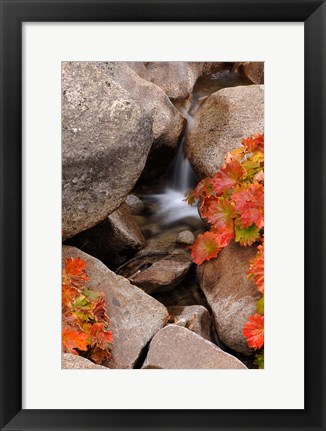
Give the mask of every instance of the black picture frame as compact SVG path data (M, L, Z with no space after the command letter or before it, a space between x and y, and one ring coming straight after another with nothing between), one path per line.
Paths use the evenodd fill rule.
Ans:
M1 333L0 338L1 382L0 397L1 430L142 430L313 430L326 430L326 371L325 268L325 90L325 2L318 0L201 0L154 1L138 0L133 1L87 0L1 0L1 212L1 244L0 251L1 273ZM305 266L305 410L22 410L22 129L22 22L87 22L106 21L160 21L281 22L293 21L304 22L305 40L305 228L304 234ZM287 358L283 367L289 367L295 358Z

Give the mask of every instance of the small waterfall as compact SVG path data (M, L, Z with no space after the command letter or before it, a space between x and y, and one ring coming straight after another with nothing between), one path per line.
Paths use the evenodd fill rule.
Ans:
M189 218L199 218L197 207L193 206L190 206L184 201L186 193L195 187L197 180L196 176L190 164L189 160L185 157L184 150L184 144L190 129L193 124L193 116L189 113L194 111L192 104L188 112L180 108L180 110L187 120L186 128L175 159L172 164L170 169L171 173L168 183L163 193L150 196L158 202L159 208L157 216L163 224L170 224L182 219Z
M180 109L181 113L183 114L187 121L185 132L180 145L178 149L177 155L171 167L171 179L168 185L174 190L185 192L194 187L197 179L188 159L185 157L184 148L184 144L186 140L188 134L193 125L193 116L189 113L193 111L192 106L188 113L185 109Z
M184 142L185 138L183 138L179 148L177 154L175 161L172 166L173 170L172 171L172 177L170 183L171 188L175 190L184 191L190 188L192 184L195 177L194 173L188 159L185 158L184 151Z
M236 73L228 71L222 71L210 75L200 79L196 84L193 92L191 105L188 111L183 108L178 108L187 120L187 124L183 138L178 150L177 155L169 171L169 177L166 187L162 193L149 196L159 204L159 208L157 213L157 217L162 225L167 225L186 218L199 218L197 207L188 205L184 200L185 194L196 186L198 180L189 162L185 157L184 152L184 144L190 131L194 124L194 116L199 107L204 99L214 92L226 87L230 87L250 84Z

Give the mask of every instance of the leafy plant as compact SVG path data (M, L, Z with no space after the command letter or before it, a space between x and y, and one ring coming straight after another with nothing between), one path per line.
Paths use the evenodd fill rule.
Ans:
M249 269L247 273L248 278L253 280L262 296L256 303L256 309L257 313L249 318L248 322L244 325L243 334L247 340L248 346L256 350L262 349L264 344L264 243L257 247L257 251L256 255L249 263ZM264 368L264 351L262 350L257 353L255 363L260 368Z
M222 249L228 245L231 239L243 246L249 246L257 242L262 244L258 246L257 255L250 262L249 269L247 274L255 283L259 291L263 294L264 290L264 248L263 243L264 215L264 134L255 134L243 140L241 147L227 154L224 166L211 178L206 178L200 181L196 188L184 199L192 206L197 200L200 216L207 221L210 226L210 230L198 236L192 247L192 259L198 265L217 256ZM257 362L261 367L263 354L262 349L264 342L264 305L263 298L257 302L257 314L250 316L242 331L247 340L248 346L259 351Z
M106 305L104 298L104 294L86 288L86 283L90 280L85 270L86 262L79 257L75 258L69 257L65 262L62 273L62 346L63 352L72 353L76 355L80 354L90 359L96 363L101 364L111 358L110 347L110 343L112 343L112 333L108 330L109 322Z

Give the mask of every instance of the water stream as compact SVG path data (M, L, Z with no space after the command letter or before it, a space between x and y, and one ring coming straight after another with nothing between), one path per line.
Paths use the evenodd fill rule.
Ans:
M178 221L185 219L199 219L198 211L196 206L189 206L184 200L186 193L193 189L196 185L198 180L189 162L184 153L184 144L190 131L194 127L195 121L194 117L204 99L214 92L218 91L219 89L247 84L249 83L237 74L228 71L212 74L206 77L199 79L194 88L192 99L189 109L182 107L178 108L187 121L185 131L176 156L168 172L166 184L162 192L147 196L148 200L153 200L158 203L158 207L155 217L159 220L161 224L167 226Z
M177 153L176 157L169 170L171 172L166 185L162 193L152 195L148 197L154 199L158 204L158 208L156 216L163 224L167 225L186 218L199 218L198 212L196 207L188 205L184 200L186 192L190 191L196 184L197 179L188 159L185 158L184 151L184 143L191 126L193 117L187 112L183 112L183 114L187 119L186 129Z

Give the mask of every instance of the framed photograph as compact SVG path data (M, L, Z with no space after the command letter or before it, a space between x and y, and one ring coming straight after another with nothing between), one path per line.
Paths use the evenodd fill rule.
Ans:
M159 1L1 1L1 392L1 430L49 429L114 430L184 430L325 429L325 283L324 279L325 215L325 1L317 1Z

